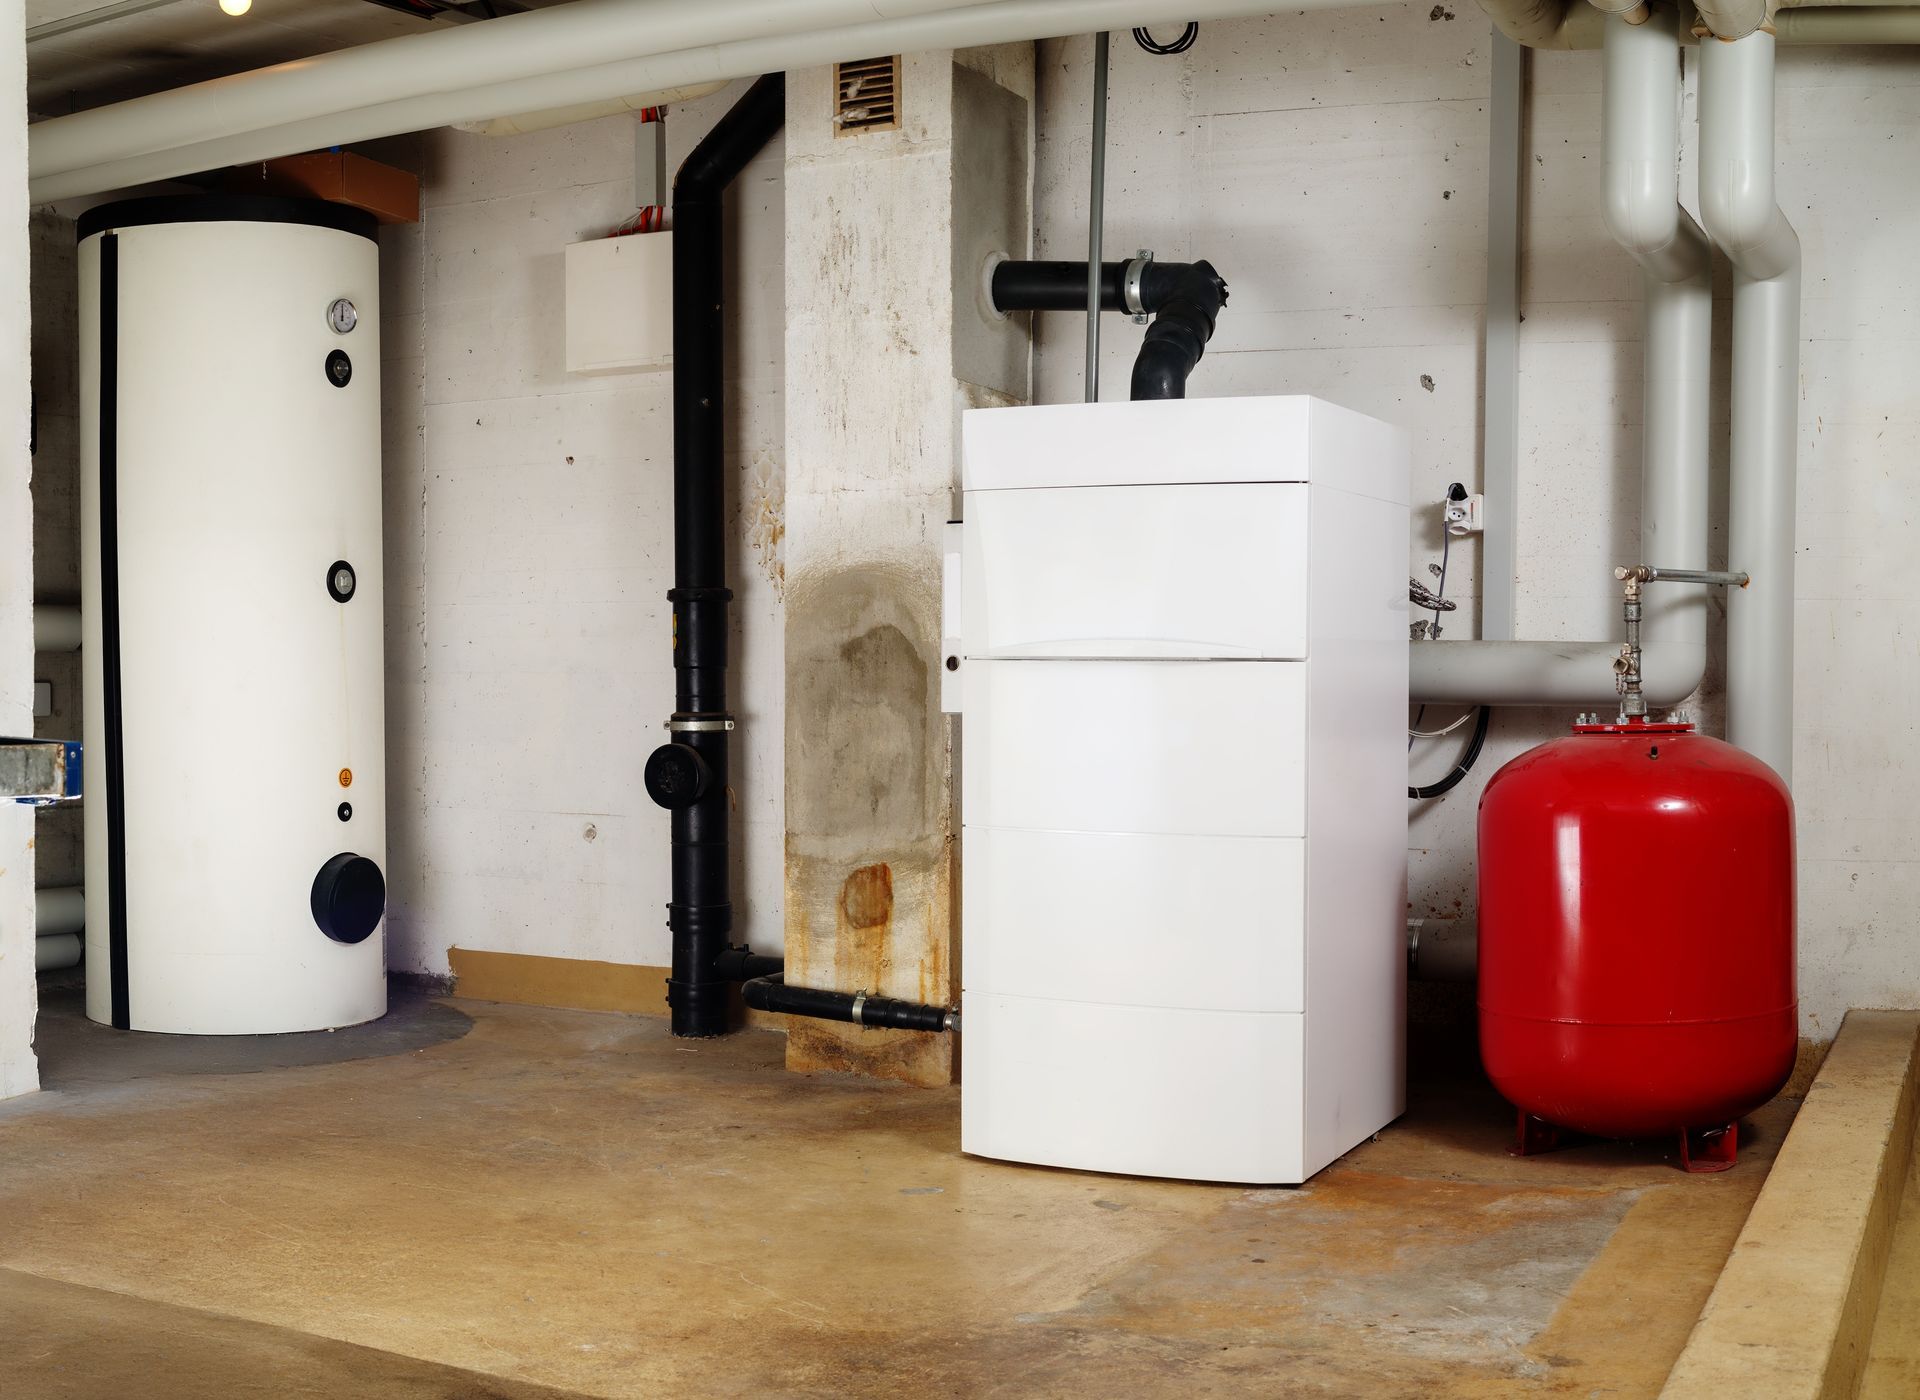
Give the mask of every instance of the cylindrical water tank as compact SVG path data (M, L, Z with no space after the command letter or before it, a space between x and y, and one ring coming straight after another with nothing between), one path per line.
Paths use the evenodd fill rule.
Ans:
M1515 758L1489 780L1479 810L1479 999L1482 1059L1494 1084L1515 1107L1559 1127L1619 1138L1727 1127L1777 1093L1793 1070L1797 1041L1793 809L1787 787L1764 762L1684 725L1633 721L1588 725Z
M87 999L91 1019L135 1030L220 1034L287 1032L355 1024L383 1015L385 830L378 275L374 219L360 211L318 201L209 196L134 200L93 209L79 220Z

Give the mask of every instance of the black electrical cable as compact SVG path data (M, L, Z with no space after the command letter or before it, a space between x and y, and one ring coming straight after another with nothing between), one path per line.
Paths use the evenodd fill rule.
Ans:
M1133 37L1141 48L1152 54L1166 56L1184 53L1193 46L1199 31L1199 24L1190 21L1179 38L1169 43L1162 43L1154 39L1149 29L1145 27L1137 27L1132 30Z
M1438 589L1435 595L1436 604L1444 599L1450 551L1451 532L1443 528L1443 553L1438 576ZM1418 729L1423 718L1426 706L1422 704L1415 715L1408 735L1408 749L1410 753L1417 736L1413 731ZM1434 618L1430 635L1436 639L1440 633L1440 620L1443 609L1436 606L1432 610Z
M1491 707L1483 705L1480 710L1471 739L1459 763L1444 777L1434 784L1423 786L1408 785L1409 799L1423 799L1441 796L1450 791L1463 780L1479 758L1486 739L1490 723Z

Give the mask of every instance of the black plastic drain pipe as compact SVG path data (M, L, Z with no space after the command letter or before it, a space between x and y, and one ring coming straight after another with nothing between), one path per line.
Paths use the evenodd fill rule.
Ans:
M1100 264L1101 309L1154 316L1134 366L1130 397L1135 400L1184 398L1187 378L1203 354L1228 295L1227 285L1209 262L1158 262L1145 256ZM1084 311L1088 300L1088 264L1084 262L1038 261L1002 261L993 268L990 285L997 311Z
M747 1005L753 1009L851 1023L867 1027L933 1032L959 1029L959 1013L950 1009L859 993L851 993L787 986L780 972L753 978L742 983L742 995Z
M724 396L723 196L729 185L778 132L784 123L784 74L760 77L697 146L676 174L673 196L673 337L675 585L670 593L677 706L667 725L673 738L647 760L643 781L651 798L672 812L670 1025L675 1036L710 1037L726 1033L730 982L715 967L733 928L729 871L728 735L733 726L726 691L728 620L725 493L723 468Z

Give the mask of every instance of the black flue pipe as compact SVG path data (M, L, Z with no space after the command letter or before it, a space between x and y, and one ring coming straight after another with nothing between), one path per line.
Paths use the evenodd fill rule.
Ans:
M1029 261L1005 260L993 266L991 288L996 309L1004 313L1019 310L1085 311L1088 303L1088 264L1084 261ZM1124 310L1124 282L1128 261L1114 261L1101 263L1100 288L1102 310Z
M715 967L732 932L729 851L727 652L729 623L723 447L725 416L723 205L727 187L783 127L784 74L771 74L758 79L696 147L676 174L673 195L673 342L675 583L668 596L672 606L676 703L669 725L673 740L650 755L644 775L649 796L672 812L670 1025L675 1036L710 1037L726 1033L730 982Z
M1227 285L1209 262L1162 262L1146 258L1100 264L1101 308L1153 315L1132 373L1131 396L1134 400L1184 398L1186 380L1202 355L1227 298ZM998 311L1086 311L1088 263L1008 260L994 266L991 282L994 305ZM1138 284L1130 303L1127 290L1128 274L1137 267Z

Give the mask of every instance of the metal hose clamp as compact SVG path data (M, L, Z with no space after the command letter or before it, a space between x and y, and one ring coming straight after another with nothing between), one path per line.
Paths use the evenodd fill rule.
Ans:
M735 721L730 717L681 717L677 716L665 722L665 727L672 733L728 732L736 729Z
M867 992L863 989L855 995L851 1008L851 1021L857 1025L864 1025L863 1016L863 1011L867 996Z
M1143 296L1143 281L1146 268L1155 259L1151 249L1138 249L1135 258L1127 262L1123 278L1123 307L1136 324L1144 324L1149 319Z

